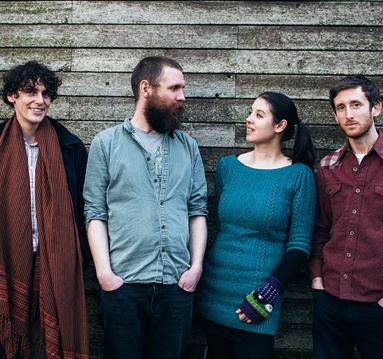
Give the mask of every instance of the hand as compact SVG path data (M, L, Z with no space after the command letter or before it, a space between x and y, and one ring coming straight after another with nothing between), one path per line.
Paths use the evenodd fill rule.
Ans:
M239 320L244 321L249 324L252 323L251 319L249 319L243 311L239 308L236 310L236 314L238 314L238 316Z
M202 267L195 266L191 266L189 270L185 271L181 276L178 283L178 286L184 290L188 292L194 292L201 276L202 272Z
M312 289L324 290L325 289L323 283L323 278L321 277L316 277L312 279Z
M381 300L377 300L379 301L377 302L379 306L383 307L383 298L379 299Z
M116 275L111 271L112 272L110 272L106 274L97 276L99 283L101 287L104 291L112 291L117 289L122 286L124 282L122 278Z

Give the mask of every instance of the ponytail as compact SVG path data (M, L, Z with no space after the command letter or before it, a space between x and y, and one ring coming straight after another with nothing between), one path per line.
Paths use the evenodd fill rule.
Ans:
M299 162L304 164L313 169L314 164L316 156L315 150L310 133L306 125L300 120L297 122L297 127L294 140L293 152L292 161L294 163Z
M290 98L283 94L269 91L260 94L257 98L263 98L269 103L273 117L274 123L278 123L284 119L287 121L287 126L283 134L281 141L287 141L294 138L293 154L292 159L292 163L300 162L313 169L315 158L315 149L308 129L299 118L295 104Z

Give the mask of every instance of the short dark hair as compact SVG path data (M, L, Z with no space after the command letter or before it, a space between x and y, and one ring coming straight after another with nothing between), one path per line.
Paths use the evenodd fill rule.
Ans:
M139 85L142 80L146 80L153 86L157 85L163 69L166 66L180 70L182 72L183 70L180 64L176 61L170 58L161 56L154 56L150 57L147 57L141 60L136 66L133 71L131 78L131 85L135 101L137 101L139 97Z
M3 87L1 91L4 103L12 107L14 105L8 101L7 96L15 94L20 90L22 90L36 87L38 83L42 83L46 88L46 93L53 102L57 97L57 92L58 88L61 84L61 81L53 71L46 66L36 61L29 61L27 62L13 67L3 75Z
M331 106L334 112L336 111L334 100L338 93L344 90L360 87L368 100L371 108L376 104L381 101L380 91L377 85L372 81L366 77L362 75L350 75L352 76L347 76L339 80L329 91L329 97Z

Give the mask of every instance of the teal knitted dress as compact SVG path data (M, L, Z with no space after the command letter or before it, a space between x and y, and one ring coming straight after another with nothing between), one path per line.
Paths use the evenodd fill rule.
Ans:
M197 301L200 315L209 320L230 327L252 332L275 335L279 321L282 298L278 300L269 318L260 324L249 324L239 320L235 311L242 302L246 294L265 283L273 273L285 252L293 249L305 251L309 255L311 238L315 219L316 201L316 192L314 174L307 166L299 163L276 169L254 169L243 164L234 156L228 156L220 160L216 176L216 192L218 201L218 210L219 230L216 239L206 254L203 274L198 289Z

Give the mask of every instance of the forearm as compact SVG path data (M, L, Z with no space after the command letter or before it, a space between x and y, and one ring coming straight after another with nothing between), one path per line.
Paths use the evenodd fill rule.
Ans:
M88 232L88 239L90 248L95 266L96 267L97 277L99 281L104 277L108 275L112 272L110 264L109 251L108 241L107 228L106 222L99 220L93 220L89 223Z
M88 239L94 262L96 269L97 278L102 289L106 291L110 291L115 290L123 285L123 279L115 274L111 269L109 251L107 229L106 222L99 220L93 220L89 223L88 232Z
M303 266L307 259L307 255L304 251L296 250L291 250L284 255L281 260L273 274L274 277L276 278L286 286L296 274L301 267Z
M189 248L191 259L191 267L198 267L202 269L203 260L206 247L207 239L207 231L206 216L194 216L189 218Z
M193 292L197 285L202 273L203 259L205 251L207 239L207 231L206 218L203 216L194 216L189 218L189 248L191 259L191 265L189 269L181 275L178 284L182 289L189 292Z

